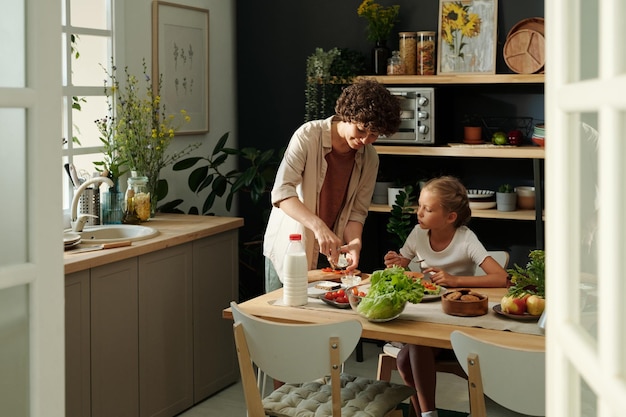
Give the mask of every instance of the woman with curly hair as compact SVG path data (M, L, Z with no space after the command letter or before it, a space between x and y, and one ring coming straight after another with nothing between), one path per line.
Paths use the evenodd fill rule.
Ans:
M362 241L363 225L367 216L375 184L379 163L378 156L372 145L379 136L395 134L400 126L400 106L398 100L383 85L371 80L361 80L345 88L335 105L335 115L326 119L307 122L293 134L277 173L271 196L272 208L264 239L264 254L266 258L265 291L269 292L282 286L282 264L291 233L302 234L310 270L337 263L340 252L344 253L349 263L347 270L353 270L358 267Z

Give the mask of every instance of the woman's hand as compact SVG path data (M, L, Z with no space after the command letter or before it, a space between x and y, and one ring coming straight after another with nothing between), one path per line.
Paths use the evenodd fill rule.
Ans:
M395 266L400 266L406 268L411 260L400 255L394 251L390 251L385 254L384 259L385 266L388 268Z

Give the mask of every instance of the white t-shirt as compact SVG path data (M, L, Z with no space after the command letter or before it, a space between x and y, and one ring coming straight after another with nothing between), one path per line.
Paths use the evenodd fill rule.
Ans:
M467 226L462 226L457 229L453 238L449 245L444 250L437 252L430 247L428 230L420 228L417 224L409 235L404 245L400 250L400 254L404 257L410 259L422 259L425 261L421 265L422 269L433 267L441 268L451 275L464 276L474 276L476 266L481 264L488 255L487 251L474 233ZM409 263L409 269L419 270L419 264L415 263Z

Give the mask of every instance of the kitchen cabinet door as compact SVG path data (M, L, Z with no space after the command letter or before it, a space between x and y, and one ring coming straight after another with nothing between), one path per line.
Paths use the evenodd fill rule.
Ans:
M237 381L239 374L233 337L232 321L222 319L222 310L229 306L230 301L238 300L238 232L234 230L193 242L194 324L194 399L196 403L212 394Z
M192 244L188 243L138 257L139 317L139 379L140 417L168 417L178 414L193 404L193 361L192 308Z
M66 372L65 387L66 417L84 417L90 415L91 403L90 328L90 271L86 270L67 275L65 279L65 362Z
M135 417L139 415L138 367L137 309L138 305L137 266L137 258L129 259L91 269L91 345L92 417Z

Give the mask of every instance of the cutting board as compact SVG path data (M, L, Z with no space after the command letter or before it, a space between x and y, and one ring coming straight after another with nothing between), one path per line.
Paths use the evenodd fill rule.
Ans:
M325 281L333 281L340 282L343 274L332 272L324 272L319 269L313 270L308 271L308 282ZM360 270L353 271L353 275L362 275Z

